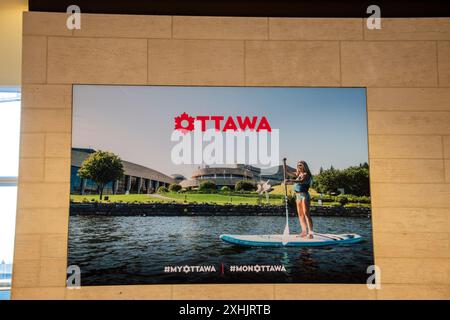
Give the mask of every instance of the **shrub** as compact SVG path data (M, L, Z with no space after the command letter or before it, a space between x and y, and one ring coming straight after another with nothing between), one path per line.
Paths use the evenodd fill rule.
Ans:
M256 189L255 183L251 181L243 180L239 181L235 184L235 190L238 191L255 191Z
M321 196L317 195L315 195L310 198L314 201L322 200L323 203L328 202L332 202L334 201L334 197L333 197L329 195L325 195Z
M223 192L229 192L230 190L231 189L227 186L223 186L220 190Z
M159 188L158 186L157 193L167 193L169 190L168 191L167 187L163 186L160 186Z
M288 196L288 205L291 206L296 206L296 196L291 194L289 195ZM284 205L285 204L284 199L283 200L282 204Z
M356 201L354 202L357 202L369 204L371 203L371 198L367 196L359 196L361 197L356 197Z
M327 193L336 194L339 188L344 188L346 194L350 194L358 196L370 196L369 173L369 167L367 163L340 170L332 167L326 170L322 170L318 175L314 176L312 187L320 193Z
M340 207L343 205L339 202L332 202L331 201L330 206L335 207Z
M174 192L178 192L182 189L181 185L174 183L175 184L170 184L169 189L169 191Z
M204 181L200 183L199 190L202 191L207 191L216 190L216 184L212 181Z
M345 205L348 203L349 203L349 199L345 196L344 195L340 195L336 197L336 200L344 206Z

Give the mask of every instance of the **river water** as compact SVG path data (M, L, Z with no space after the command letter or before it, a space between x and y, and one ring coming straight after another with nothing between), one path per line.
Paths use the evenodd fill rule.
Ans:
M138 217L116 216L112 217L96 216L71 216L69 230L68 265L78 265L81 270L81 285L122 285L127 284L182 283L365 283L368 276L366 272L367 267L373 264L373 253L371 219L352 217L313 217L316 232L327 233L357 233L364 237L365 241L356 244L322 247L245 248L233 246L220 240L219 235L223 233L238 234L278 234L284 231L285 217L261 216L216 216L168 217L154 216ZM229 272L230 265L284 265L286 272ZM213 265L218 272L179 272L165 272L165 266L186 266ZM299 233L298 218L289 218L291 233Z

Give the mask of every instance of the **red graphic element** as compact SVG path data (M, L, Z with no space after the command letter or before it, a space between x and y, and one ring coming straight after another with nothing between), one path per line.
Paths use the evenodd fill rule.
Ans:
M194 130L194 122L195 118L190 116L185 112L184 112L179 116L174 118L175 120L175 130L191 131ZM187 125L183 125L183 122L186 122L187 120Z
M194 121L198 121L200 124L200 131L205 132L207 128L207 123L213 122L215 130L224 132L229 131L255 131L259 132L263 130L270 132L272 131L270 124L265 116L260 117L256 116L248 117L250 116L237 116L236 119L232 116L224 117L226 116L216 115L210 116L200 115L193 117L184 112L179 116L175 117L175 130L180 130L186 133L195 129ZM223 120L224 122L222 129L221 127Z
M222 261L221 266L221 274L224 275L224 264Z

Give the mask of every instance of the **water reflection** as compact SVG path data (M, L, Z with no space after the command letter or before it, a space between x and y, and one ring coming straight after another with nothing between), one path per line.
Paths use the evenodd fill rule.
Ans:
M240 283L289 282L312 283L365 283L367 266L373 264L371 228L371 220L366 218L315 217L316 232L329 233L355 232L363 236L366 241L357 244L314 248L285 247L281 248L249 248L232 246L221 241L218 236L223 233L246 234L268 234L281 233L284 228L284 217L126 217L74 216L70 218L69 239L69 264L78 264L82 272L82 285L148 284L153 283ZM218 272L213 274L207 273L174 274L164 272L164 265L215 265L219 272L222 262L225 266L225 271L231 265L285 265L286 273L263 272L257 273L227 273L223 276ZM299 233L299 226L296 218L291 218L289 222L292 233Z

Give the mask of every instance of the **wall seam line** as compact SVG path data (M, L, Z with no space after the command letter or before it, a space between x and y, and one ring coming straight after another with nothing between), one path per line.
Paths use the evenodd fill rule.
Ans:
M441 136L442 152L443 171L444 178L444 182L447 182L446 164L445 153L445 149L444 136Z
M342 54L341 45L341 41L338 42L339 50L339 82L341 88L343 84L342 83ZM366 104L367 106L367 102L366 100ZM367 96L366 99L367 101Z
M149 82L149 39L146 39L146 84L150 83Z
M440 81L439 77L440 79L439 72L439 43L438 41L434 42L436 43L436 65L437 71L436 69L437 73L437 87L440 87Z
M247 77L246 72L247 74L246 58L247 40L244 40L243 43L243 66L244 70L243 74L244 86L247 86Z
M362 18L362 39L363 41L366 40L365 33L365 20L366 19Z
M49 83L48 82L48 65L49 67L48 58L48 54L49 50L48 46L49 38L48 36L44 37L46 38L46 52L45 69L45 84Z

